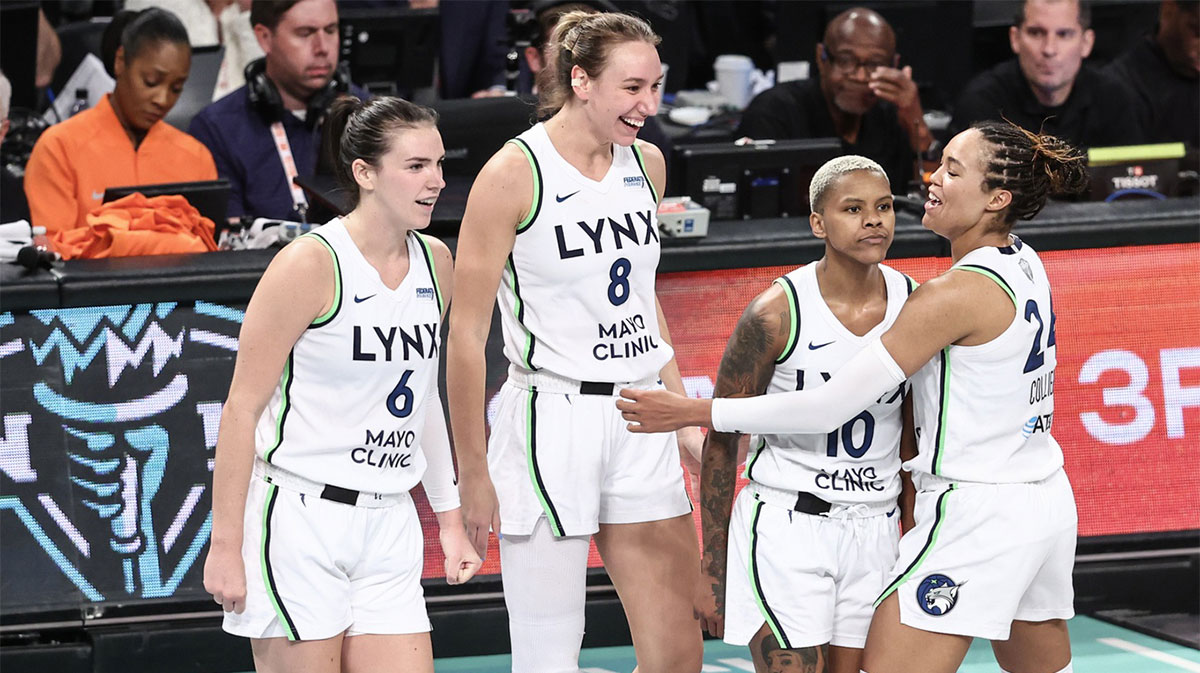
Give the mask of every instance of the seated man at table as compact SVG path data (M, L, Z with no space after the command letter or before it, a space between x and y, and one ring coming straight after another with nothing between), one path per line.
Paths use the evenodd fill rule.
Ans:
M1016 57L979 74L967 85L956 107L951 127L952 136L978 121L1006 119L1032 132L1050 134L1081 147L1127 145L1141 143L1144 132L1144 122L1128 87L1083 62L1093 48L1095 36L1090 27L1091 16L1089 6L1076 0L1025 0L1009 30L1010 46Z
M258 0L251 5L250 20L265 57L246 67L246 85L204 108L192 121L188 130L211 150L220 176L230 181L230 200L227 213L232 220L247 215L294 221L303 221L308 202L302 191L293 188L295 176L310 177L316 173L321 139L321 126L327 107L338 94L348 90L363 99L366 92L350 85L347 74L338 68L339 17L335 0Z
M147 9L133 18L123 30L114 65L116 77L115 89L93 107L47 129L37 141L26 166L24 184L34 226L43 226L50 233L86 226L86 215L101 203L107 187L217 179L217 171L209 151L195 139L162 121L178 99L189 73L191 52L185 27L172 13L159 9Z
M827 25L822 44L817 45L818 80L791 81L776 86L756 96L744 112L738 130L738 135L759 139L783 139L840 137L845 153L865 156L879 163L891 178L893 192L904 193L912 178L916 153L927 150L933 138L923 120L923 113L910 66L899 70L894 31L883 17L869 9L853 8L839 14Z
M1131 86L1143 110L1143 115L1148 122L1146 128L1146 142L1182 141L1193 148L1200 147L1200 0L1162 0L1157 28L1109 65L1105 72Z

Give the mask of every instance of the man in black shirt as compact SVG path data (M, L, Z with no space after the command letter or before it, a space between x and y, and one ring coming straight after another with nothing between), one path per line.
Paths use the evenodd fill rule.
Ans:
M845 153L862 155L877 161L887 171L893 193L905 193L912 178L916 153L927 149L932 138L925 124L916 85L912 79L910 66L899 70L894 30L878 13L861 7L842 12L828 24L822 43L817 45L818 80L791 81L775 86L754 98L744 112L737 133L756 139L783 139L839 137Z
M1090 10L1075 0L1025 0L1010 31L1010 45L1016 57L978 75L968 84L957 105L951 127L952 135L978 121L1006 119L1030 131L1052 134L1083 147L1138 144L1144 137L1143 121L1130 90L1120 82L1083 63L1093 47L1095 36L1090 27Z
M1126 83L1134 90L1148 122L1145 139L1150 142L1182 141L1193 148L1200 147L1200 3L1196 0L1164 0L1161 5L1157 30L1153 35L1148 35L1108 66L1106 72Z

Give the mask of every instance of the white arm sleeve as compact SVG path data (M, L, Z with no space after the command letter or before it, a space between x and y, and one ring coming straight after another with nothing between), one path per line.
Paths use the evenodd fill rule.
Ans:
M905 380L905 374L878 339L853 357L835 373L831 379L815 390L797 391L744 398L721 398L713 400L711 411L713 430L723 432L785 434L796 433L810 434L830 432L869 406L878 398Z
M426 414L422 444L427 466L421 482L433 511L438 513L452 510L461 506L446 423L438 388L435 384L425 402Z

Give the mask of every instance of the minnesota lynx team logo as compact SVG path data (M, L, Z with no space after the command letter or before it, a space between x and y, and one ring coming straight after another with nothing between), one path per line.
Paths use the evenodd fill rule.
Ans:
M200 594L200 574L191 572L209 539L211 524L209 483L220 412L232 370L243 311L202 301L188 305L166 302L0 313L0 354L4 375L0 398L4 434L0 444L0 524L5 544L0 551L4 565L23 571L4 574L3 591L9 609L77 601L81 597L89 601L173 596L183 585Z
M916 594L917 601L923 611L931 615L938 616L944 615L953 609L957 602L959 589L964 585L957 584L948 576L940 574L932 574L923 579L918 588Z

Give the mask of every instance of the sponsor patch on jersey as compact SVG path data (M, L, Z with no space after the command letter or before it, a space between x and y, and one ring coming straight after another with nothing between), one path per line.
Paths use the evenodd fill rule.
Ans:
M643 188L645 185L645 178L642 176L628 176L624 177L624 187Z
M422 300L431 301L435 301L436 299L434 288L430 287L418 287L416 290L416 298Z
M921 609L928 614L935 616L945 615L953 609L957 602L959 590L966 583L958 584L944 574L931 574L922 580L916 591L916 599Z

